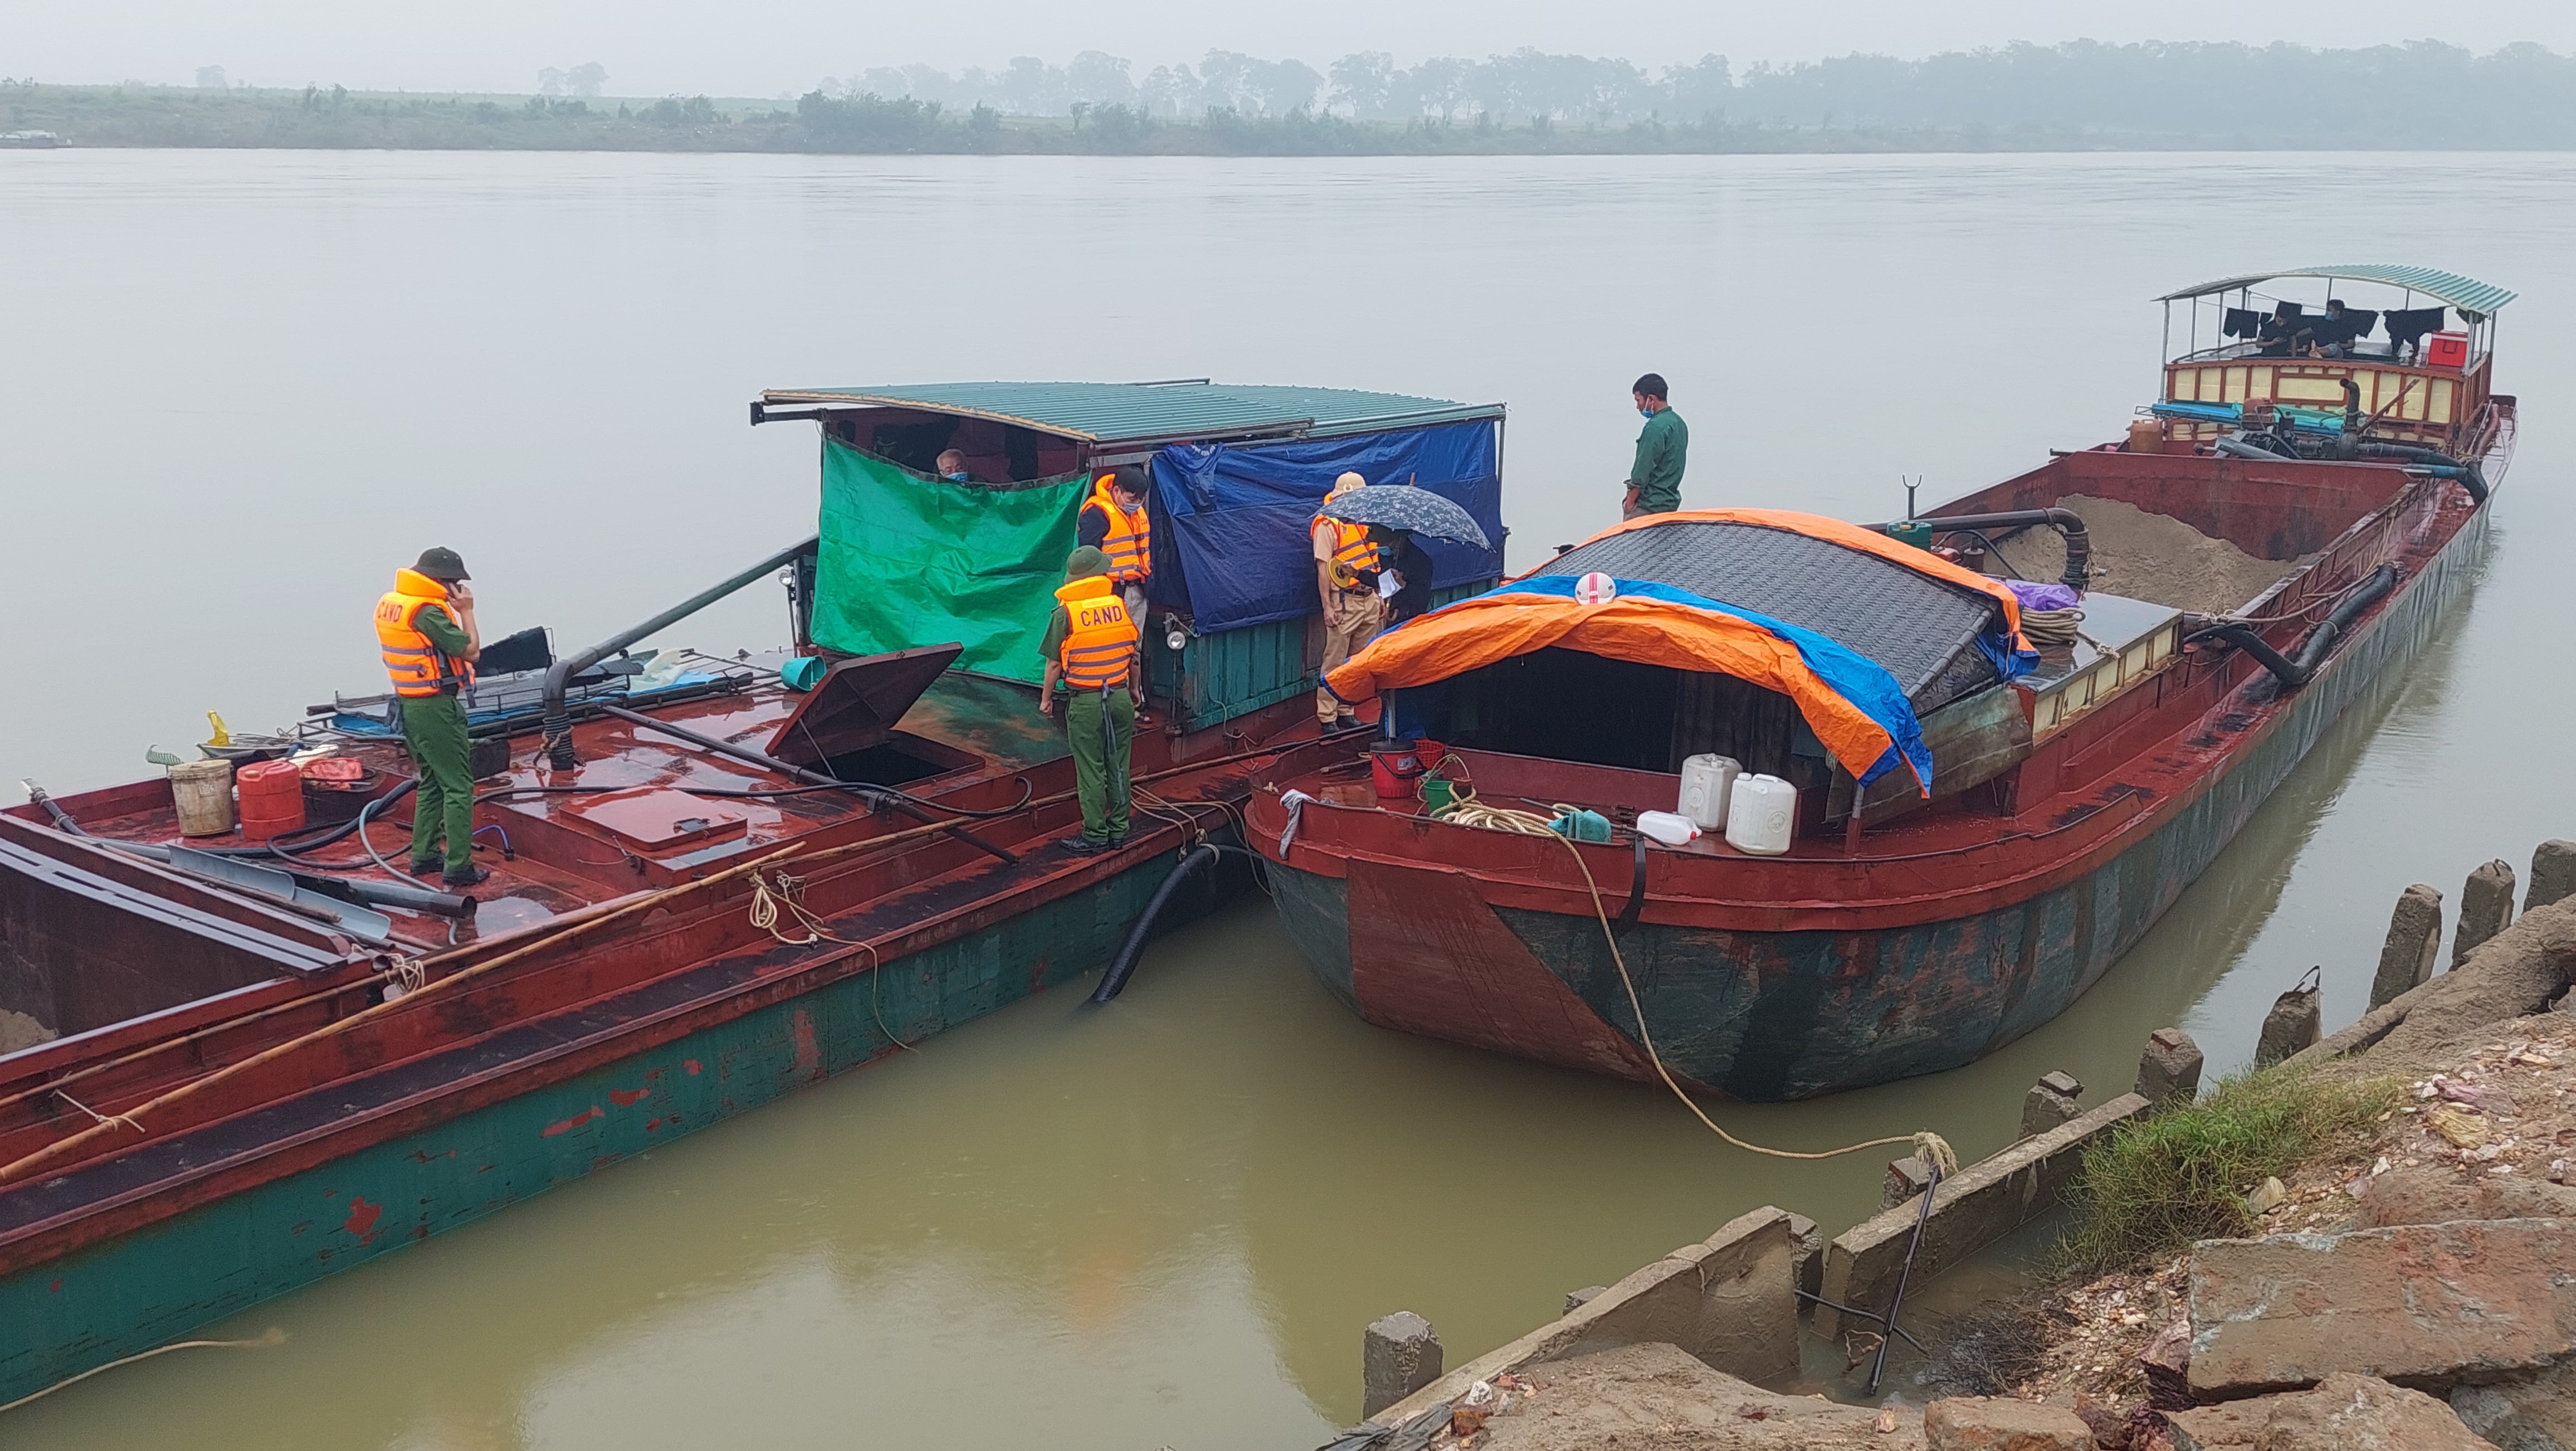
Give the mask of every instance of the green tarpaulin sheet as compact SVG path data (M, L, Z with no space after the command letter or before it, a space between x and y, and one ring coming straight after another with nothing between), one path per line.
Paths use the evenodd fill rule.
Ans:
M861 655L954 642L964 645L955 667L1036 683L1044 671L1039 649L1076 535L1076 517L1087 491L1088 474L997 487L932 480L837 441L825 440L823 460L816 595L811 627L816 642L832 650Z

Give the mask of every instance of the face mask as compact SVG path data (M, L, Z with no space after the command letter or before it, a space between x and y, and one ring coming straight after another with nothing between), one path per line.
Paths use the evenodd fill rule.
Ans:
M969 481L969 475L964 470L947 474L944 478L951 481Z
M1654 410L1649 406L1641 406L1637 409L1641 417L1651 419L1654 415Z

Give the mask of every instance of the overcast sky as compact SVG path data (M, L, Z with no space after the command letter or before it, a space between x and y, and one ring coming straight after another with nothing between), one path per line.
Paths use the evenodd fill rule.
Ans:
M809 90L821 76L902 63L998 67L1017 54L1061 62L1082 49L1103 49L1147 68L1220 48L1323 64L1351 50L1389 50L1405 63L1430 55L1481 55L1525 47L1623 57L1650 68L1717 51L1741 63L1807 59L1859 50L1911 55L2027 40L2285 40L2340 47L2435 37L2483 52L2520 39L2576 51L2576 5L2564 0L2181 0L2110 4L2063 0L1805 0L1795 3L1568 4L1563 0L1312 0L1232 5L1201 0L948 0L935 4L837 0L766 0L756 5L662 0L0 0L0 75L64 82L190 82L199 66L222 65L236 81L275 86L343 83L355 88L531 90L539 68L604 63L612 95L768 95Z

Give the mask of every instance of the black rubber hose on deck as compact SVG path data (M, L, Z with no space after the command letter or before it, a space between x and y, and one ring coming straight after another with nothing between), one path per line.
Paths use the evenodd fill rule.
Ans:
M2476 462L2456 458L2438 449L2406 445L2368 442L2358 445L2357 454L2362 459L2389 459L2420 463L2458 470L2458 480L2471 496L2474 503L2482 505L2489 496L2489 488Z
M2221 638L2243 649L2269 670L2283 689L2296 689L2309 682L2341 636L2361 614L2391 592L2399 576L2394 564L2383 564L2366 576L2304 641L2293 656L2286 658L2261 638L2252 625L2237 623L2220 624L2199 632L2194 638Z
M1198 866L1216 861L1227 852L1257 859L1254 854L1244 848L1209 842L1186 851L1158 887L1134 925L1119 952L1088 1001L1099 1006L1114 1000L1125 988L1158 917L1175 891Z

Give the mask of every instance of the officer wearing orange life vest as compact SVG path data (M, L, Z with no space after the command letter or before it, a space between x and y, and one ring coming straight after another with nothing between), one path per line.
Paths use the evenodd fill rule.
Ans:
M445 887L475 886L489 875L471 863L473 802L466 717L458 691L473 680L472 664L480 654L480 636L466 570L455 550L431 547L408 569L397 570L394 588L380 599L373 618L383 657L397 700L403 733L418 775L409 870L417 878L438 870Z
M1140 465L1122 465L1096 479L1093 491L1077 515L1077 544L1099 547L1108 561L1109 576L1141 636L1147 617L1146 583L1152 575L1151 526L1145 501L1146 473Z
M1098 546L1082 545L1071 552L1065 571L1066 584L1054 591L1059 602L1041 644L1045 659L1040 710L1052 717L1059 684L1065 689L1065 718L1083 821L1082 835L1064 842L1066 852L1087 856L1122 846L1130 826L1130 759L1136 712L1139 628L1112 587L1110 558Z
M1321 672L1328 673L1342 664L1385 625L1385 605L1378 592L1379 553L1368 526L1345 523L1318 513L1309 527L1327 640ZM1320 724L1326 729L1355 723L1355 713L1326 688L1319 688L1314 699ZM1365 479L1354 471L1340 475L1326 501L1365 486Z

